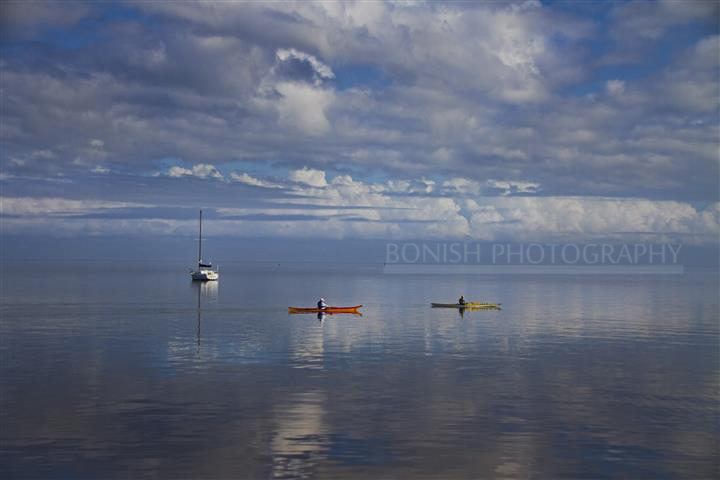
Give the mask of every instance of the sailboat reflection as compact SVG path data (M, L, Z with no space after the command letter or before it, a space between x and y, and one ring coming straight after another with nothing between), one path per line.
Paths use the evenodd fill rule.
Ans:
M201 338L202 308L202 300L216 302L218 298L218 282L193 282L191 287L197 290L197 352L198 354L200 352Z

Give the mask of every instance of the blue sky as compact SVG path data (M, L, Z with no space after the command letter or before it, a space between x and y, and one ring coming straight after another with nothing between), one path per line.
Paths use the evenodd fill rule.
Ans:
M194 235L196 208L208 210L207 234L232 237L395 240L413 238L491 241L619 240L674 241L705 245L717 243L720 228L718 196L720 28L718 2L637 1L619 2L437 2L214 3L132 2L4 2L2 6L2 169L0 176L4 237L145 236Z

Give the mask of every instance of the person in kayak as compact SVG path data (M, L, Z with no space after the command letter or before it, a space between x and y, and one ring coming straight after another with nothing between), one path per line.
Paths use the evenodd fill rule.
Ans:
M461 305L465 305L466 303L466 302L463 295L462 294L458 301L458 304Z
M328 306L327 305L325 302L324 298L320 298L320 299L317 303L317 308L320 309L324 309Z

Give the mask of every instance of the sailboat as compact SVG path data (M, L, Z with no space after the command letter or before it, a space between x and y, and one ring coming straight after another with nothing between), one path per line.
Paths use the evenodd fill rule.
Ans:
M214 269L210 262L204 263L202 259L202 210L200 210L199 223L199 242L198 265L197 270L191 271L190 273L192 280L203 281L213 281L218 280L220 274L216 266Z

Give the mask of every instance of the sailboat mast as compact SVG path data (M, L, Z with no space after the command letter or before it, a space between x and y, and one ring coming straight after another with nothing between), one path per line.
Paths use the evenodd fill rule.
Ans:
M199 248L198 259L198 263L202 263L202 210L200 210L199 221Z

